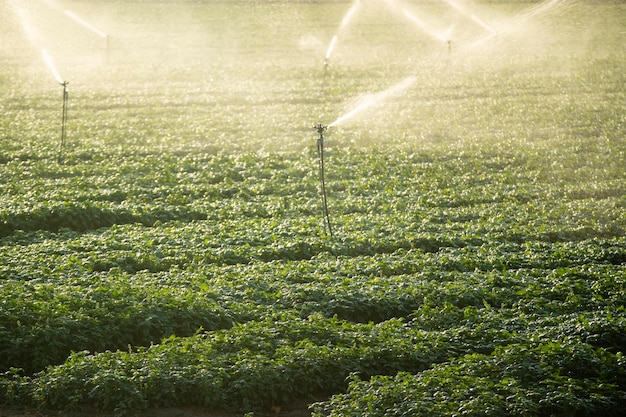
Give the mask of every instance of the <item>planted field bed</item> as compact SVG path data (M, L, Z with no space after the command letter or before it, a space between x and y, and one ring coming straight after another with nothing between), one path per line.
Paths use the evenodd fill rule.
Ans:
M0 409L35 408L44 413L87 411L123 415L181 407L200 407L208 413L264 415L304 401L311 416L621 416L626 406L626 191L625 5L609 2L473 3L473 14L499 28L517 26L494 39L477 34L486 29L439 3L379 2L363 0L344 29L339 25L352 2L131 2L115 6L85 1L61 2L111 35L107 47L69 27L54 36L75 38L66 50L50 48L60 72L70 79L67 141L59 147L61 92L35 52L32 57L9 2L0 7L3 24L0 75ZM409 18L418 6L431 16L456 17L459 40L440 46ZM315 124L332 125L325 132L325 184L333 235L324 227ZM33 25L58 15L35 8L29 16ZM332 56L327 42L338 33Z

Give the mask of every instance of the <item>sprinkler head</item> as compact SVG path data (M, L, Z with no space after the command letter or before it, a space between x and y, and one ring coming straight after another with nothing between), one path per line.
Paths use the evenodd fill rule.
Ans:
M323 136L324 131L327 130L327 126L325 126L321 123L319 123L314 127L320 135L321 136Z
M67 85L70 83L67 81L62 81L64 82L60 82L59 85L63 86L64 88L68 86Z

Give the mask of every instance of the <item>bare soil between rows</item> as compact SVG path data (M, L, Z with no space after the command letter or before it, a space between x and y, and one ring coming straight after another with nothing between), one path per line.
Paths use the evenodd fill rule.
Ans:
M247 414L244 412L235 412L223 410L214 410L197 407L175 407L171 408L161 408L149 409L136 412L130 412L121 415L131 417L242 417ZM80 411L62 411L31 409L19 407L0 407L0 417L115 417L115 413L107 413L88 409ZM255 417L310 417L311 413L308 407L311 402L302 400L288 405L272 407L266 410L256 411L252 414Z

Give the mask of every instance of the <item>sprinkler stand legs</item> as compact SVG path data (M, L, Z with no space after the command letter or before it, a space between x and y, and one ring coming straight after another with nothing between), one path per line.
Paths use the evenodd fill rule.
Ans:
M319 137L317 141L317 147L319 162L319 169L323 210L325 222L325 229L330 237L334 237L333 236L328 207L327 200L325 184L324 167L324 131L328 128L320 123L315 127L315 128L319 134Z
M67 85L69 84L66 80L59 84L63 87L63 96L62 119L61 138L60 143L58 159L59 164L63 164L63 153L65 145L67 133L67 118L68 96Z

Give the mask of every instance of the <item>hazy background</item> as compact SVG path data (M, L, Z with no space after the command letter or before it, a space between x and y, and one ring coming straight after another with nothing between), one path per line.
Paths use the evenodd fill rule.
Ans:
M102 1L2 0L0 4L0 53L3 126L6 132L21 131L19 141L23 144L40 137L54 136L59 126L61 90L40 52L46 48L63 80L70 82L68 139L99 147L138 145L169 148L284 150L306 148L315 138L314 123L329 124L373 94L385 91L410 76L415 77L411 85L329 131L330 144L348 145L387 142L428 144L492 140L543 138L555 119L546 117L546 112L575 113L578 105L571 97L585 89L586 79L607 71L607 94L624 94L612 56L624 56L625 25L617 13L613 21L607 19L607 13L595 14L593 9L612 7L612 3L552 0L544 2L474 2L361 0L347 23L341 26L354 1ZM69 17L68 10L104 34L106 38ZM324 61L333 35L338 37L326 67Z

